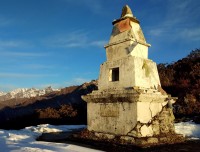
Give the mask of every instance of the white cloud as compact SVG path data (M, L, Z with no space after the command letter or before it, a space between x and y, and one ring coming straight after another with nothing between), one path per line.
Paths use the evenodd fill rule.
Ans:
M51 65L47 65L37 64L25 64L27 65L22 65L21 68L34 69L51 69L55 67L56 66Z
M167 31L165 30L167 29L161 28L157 29L159 28L155 29L152 29L148 31L149 35L156 36L160 36Z
M33 74L19 73L5 73L1 72L0 74L0 78L33 78L48 77L55 77L59 75L55 74Z
M200 15L199 14L200 9L196 3L194 2L198 0L167 0L166 3L166 9L163 16L159 18L162 18L156 22L155 23L152 27L147 27L151 29L146 34L156 37L168 38L167 39L172 41L176 41L179 39L186 39L190 41L199 40L200 31L199 30L199 26L197 20L199 20Z
M150 35L156 37L163 37L161 38L167 37L169 41L170 40L174 40L177 41L178 39L190 41L196 41L200 40L200 28L198 27L191 28L189 27L184 27L178 28L174 27L173 29L169 28L166 28L162 27L164 28L153 29L149 30L148 35Z
M61 47L65 48L70 47L79 47L87 38L86 39L86 35L85 33L81 33L81 31L73 31L73 32L66 34L61 34L54 36L53 36L49 38L44 41L46 45L50 46L51 47Z
M80 30L76 30L78 31L73 31L70 33L63 35L58 35L51 38L48 38L45 42L45 44L50 46L53 47L73 48L82 48L94 46L95 47L103 47L105 45L106 41L102 40L91 40L90 38L90 34L91 33Z
M180 34L182 37L183 38L189 39L192 40L199 41L200 39L200 28L199 27L197 28L184 29Z
M89 44L92 46L102 47L109 42L102 40L99 41L94 41Z
M0 51L1 55L2 56L17 57L38 57L47 56L47 54L42 53L38 53L24 52L18 52L4 51Z
M27 42L19 40L0 40L0 47L3 48L11 48L22 47L26 47L31 45Z

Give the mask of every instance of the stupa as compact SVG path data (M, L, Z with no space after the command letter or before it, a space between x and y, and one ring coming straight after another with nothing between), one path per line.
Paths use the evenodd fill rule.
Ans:
M172 110L172 104L177 100L164 92L161 86L156 63L149 59L148 58L148 48L150 45L146 41L138 19L133 14L130 8L127 5L123 7L120 19L112 21L113 28L109 42L106 46L105 45L107 61L100 65L100 73L98 81L98 90L94 91L91 93L82 97L87 103L87 115L88 125L87 129L100 139L119 139L120 141L127 142L139 145L145 145L163 143L168 143L172 141L180 140L182 136L176 135L174 127L174 116Z

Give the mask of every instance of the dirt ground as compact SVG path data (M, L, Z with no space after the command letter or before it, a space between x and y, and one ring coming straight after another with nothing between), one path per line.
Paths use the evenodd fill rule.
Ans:
M166 145L162 145L150 147L143 148L132 145L131 144L127 145L118 144L114 143L110 143L105 141L96 141L84 139L70 137L72 136L70 135L74 133L72 132L64 132L60 133L44 133L37 139L41 141L56 142L64 143L73 144L85 147L96 149L109 152L200 152L200 140L186 140L185 142L181 143Z

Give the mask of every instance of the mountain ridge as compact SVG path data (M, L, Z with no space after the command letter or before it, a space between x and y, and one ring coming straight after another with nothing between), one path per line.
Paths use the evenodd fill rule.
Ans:
M29 88L18 88L7 93L3 92L0 92L0 101L4 101L16 98L16 99L21 98L29 98L42 96L46 94L48 94L55 91L61 91L58 89L54 89L50 86L43 89Z

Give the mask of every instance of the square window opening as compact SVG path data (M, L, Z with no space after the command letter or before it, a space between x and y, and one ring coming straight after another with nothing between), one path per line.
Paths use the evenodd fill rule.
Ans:
M115 82L113 81L119 81L119 68L114 68L110 70L110 76L109 81Z

